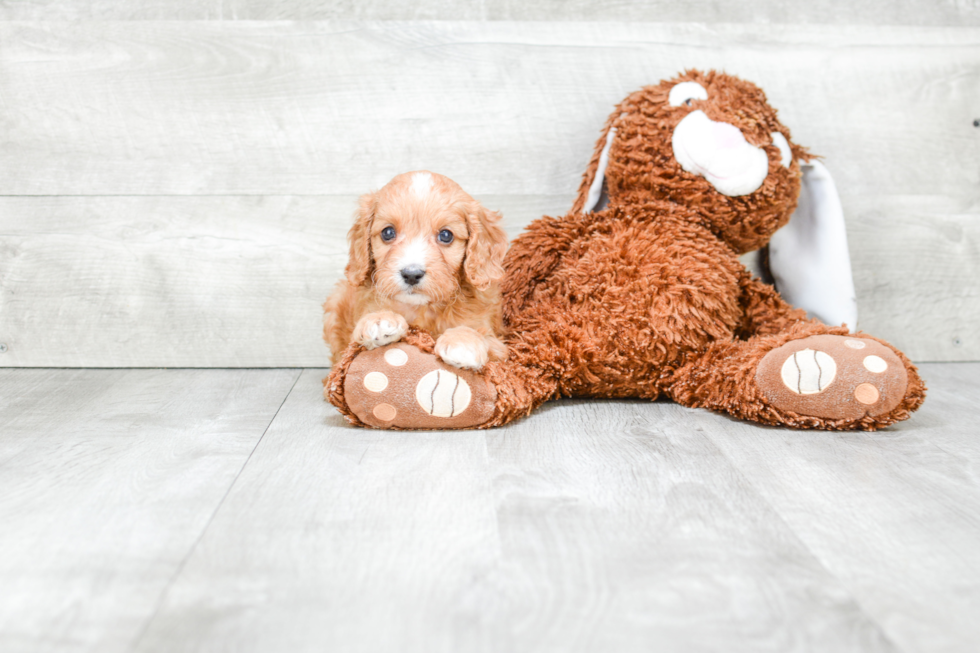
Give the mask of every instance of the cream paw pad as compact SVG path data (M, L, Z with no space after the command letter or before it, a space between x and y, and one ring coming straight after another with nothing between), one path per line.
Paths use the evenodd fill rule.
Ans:
M835 419L857 419L866 415L875 416L889 412L897 406L904 396L908 385L908 375L904 364L890 348L872 339L852 336L820 335L791 341L769 352L762 360L756 374L756 383L774 407L807 416Z
M426 354L411 344L395 343L390 345L360 353L350 365L344 383L344 392L348 405L356 416L365 424L379 428L444 429L473 427L488 421L493 414L497 391L477 373L447 365L432 354Z

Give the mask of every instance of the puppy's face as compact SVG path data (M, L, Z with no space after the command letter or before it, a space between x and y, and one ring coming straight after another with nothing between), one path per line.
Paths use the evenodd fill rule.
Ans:
M485 209L450 179L433 173L421 171L397 176L378 192L362 197L358 220L351 232L351 262L347 272L361 273L382 297L413 305L437 304L451 300L465 283L484 288L502 275L501 263L506 247L506 237L496 224L500 216ZM355 261L361 255L365 256L363 261Z

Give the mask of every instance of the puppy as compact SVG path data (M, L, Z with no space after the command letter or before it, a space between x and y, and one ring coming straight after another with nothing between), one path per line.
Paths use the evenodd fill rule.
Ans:
M502 264L507 248L507 236L499 226L500 214L487 210L449 178L425 170L398 175L379 191L362 196L349 234L350 256L345 275L325 304L324 335L336 364L350 341L371 349L400 340L411 324L426 330L436 339L436 354L450 366L479 370L490 360L505 360L508 351L498 336L502 331L499 280L503 273Z

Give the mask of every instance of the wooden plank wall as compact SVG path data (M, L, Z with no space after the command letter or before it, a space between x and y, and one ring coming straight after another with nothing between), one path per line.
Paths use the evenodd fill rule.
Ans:
M730 3L618 3L424 0L402 3L257 2L0 0L0 344L0 366L324 366L329 353L320 340L320 306L346 263L344 237L357 196L405 170L427 168L447 174L493 208L503 210L511 236L536 217L567 211L601 124L615 103L630 91L692 67L724 69L761 84L799 142L822 156L838 182L845 208L863 329L889 339L917 360L978 360L980 352L980 127L980 1L907 2L892 0Z

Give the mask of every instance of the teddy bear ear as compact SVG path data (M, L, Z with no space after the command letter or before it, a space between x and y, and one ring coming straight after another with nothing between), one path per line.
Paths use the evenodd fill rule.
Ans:
M616 133L616 127L610 127L607 132L604 145L600 153L594 174L591 179L581 212L586 213L602 210L608 202L608 198L605 183L605 174L608 163L609 152Z
M785 300L794 306L805 309L810 317L816 318L828 325L845 325L853 332L857 327L857 307L842 206L834 181L824 165L815 159L801 164L803 172L800 197L797 208L786 225L773 234L769 242L769 267L777 289Z

